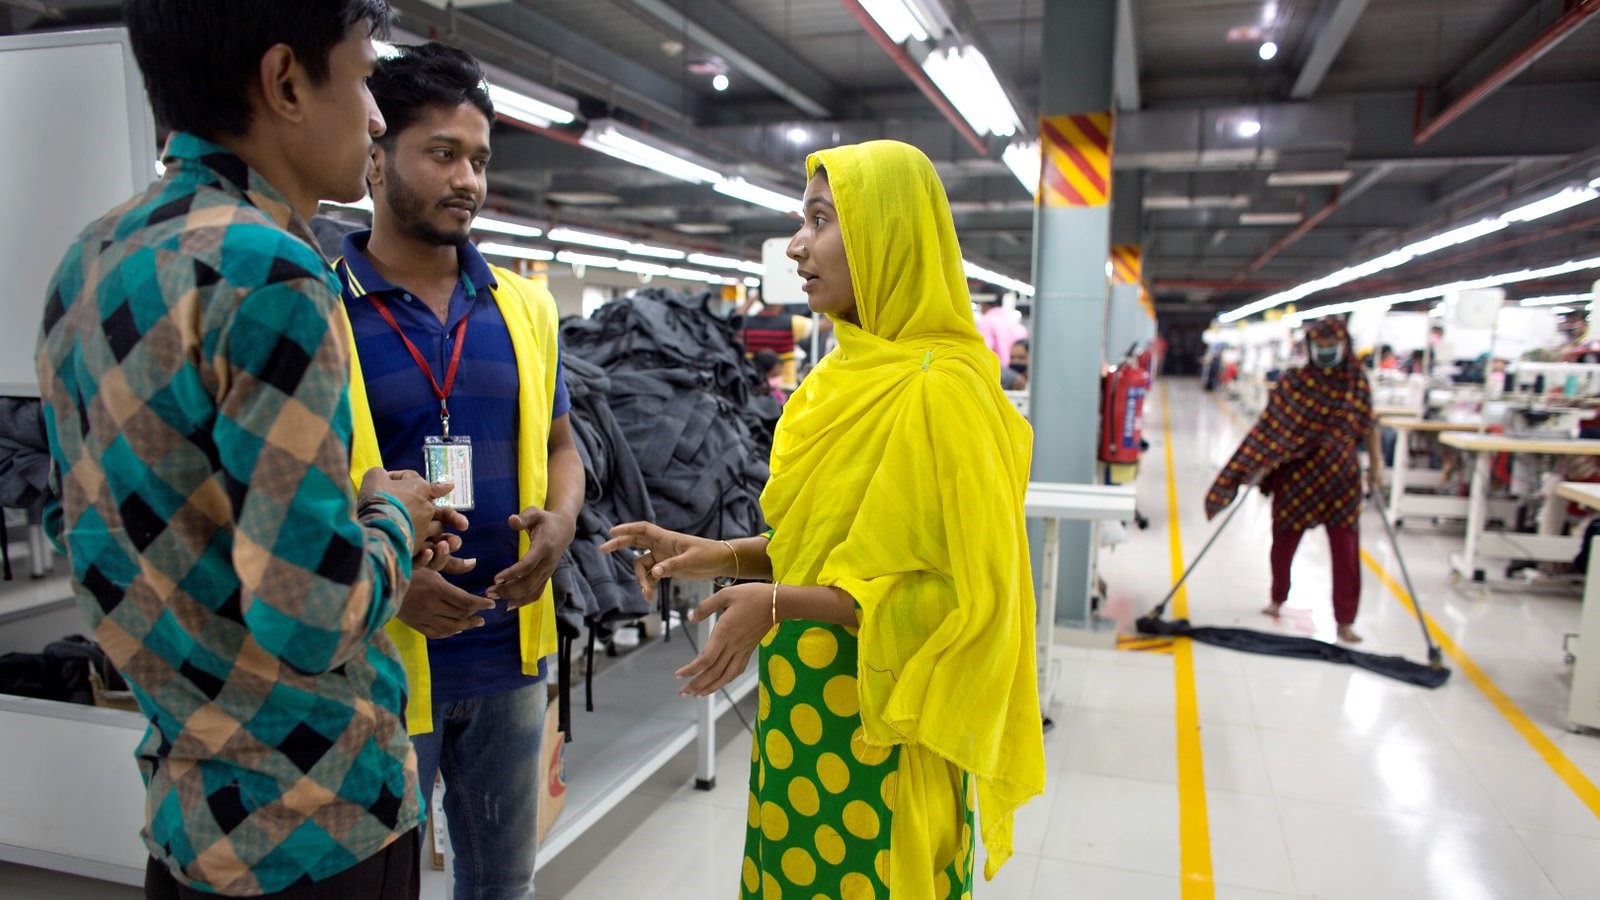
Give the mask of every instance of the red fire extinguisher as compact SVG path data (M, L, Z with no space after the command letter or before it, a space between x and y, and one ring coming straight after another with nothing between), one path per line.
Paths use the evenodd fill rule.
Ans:
M1102 377L1102 391L1099 460L1109 463L1136 463L1142 447L1142 415L1143 403L1151 382L1148 372L1143 369L1130 357Z

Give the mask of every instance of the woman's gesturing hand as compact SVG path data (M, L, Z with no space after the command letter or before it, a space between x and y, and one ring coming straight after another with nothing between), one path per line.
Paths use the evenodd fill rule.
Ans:
M709 638L697 657L675 673L677 677L694 679L679 691L680 696L706 697L721 689L745 671L751 656L772 626L773 585L753 583L733 586L718 592L698 606L689 618L691 623L701 622L713 614L720 614Z
M654 602L656 586L662 579L674 577L702 580L732 574L734 563L728 546L722 542L669 531L647 522L635 522L616 526L610 532L612 539L599 548L606 554L630 547L641 551L633 562L635 574L646 598Z

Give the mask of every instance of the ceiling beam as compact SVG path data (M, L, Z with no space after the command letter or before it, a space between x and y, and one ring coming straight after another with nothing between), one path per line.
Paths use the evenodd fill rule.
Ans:
M964 140L980 155L988 155L988 144L955 108L910 55L905 48L893 41L858 0L838 0L842 5L897 66L918 88Z
M709 51L718 55L748 77L809 116L824 119L832 117L829 102L836 89L829 81L786 46L722 0L695 0L696 18L691 18L686 10L666 0L615 0L620 4Z
M1423 98L1419 96L1417 123L1414 130L1414 140L1419 145L1427 142L1455 121L1481 104L1573 34L1600 11L1600 0L1538 0L1532 8L1484 50L1441 84L1439 98L1445 106L1430 120L1423 124L1420 116Z
M1313 39L1301 65L1295 82L1290 92L1291 99L1306 100L1314 96L1331 66L1338 56L1367 6L1371 0L1327 0L1320 9Z
M1118 7L1115 40L1114 69L1114 96L1117 109L1123 112L1131 112L1140 109L1142 105L1140 85L1140 62L1137 29L1137 21L1132 8L1132 0L1117 0Z

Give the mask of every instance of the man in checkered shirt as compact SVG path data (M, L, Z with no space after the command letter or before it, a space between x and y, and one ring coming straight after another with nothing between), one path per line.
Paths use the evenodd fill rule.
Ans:
M351 474L350 337L338 312L340 286L305 225L321 198L349 201L362 197L372 143L385 127L365 83L377 60L370 38L391 16L385 0L127 0L124 12L153 107L171 135L163 180L86 229L61 262L48 296L37 360L47 425L62 494L57 519L78 597L98 640L128 681L151 725L136 757L147 787L147 897L415 898L421 820L415 756L405 730L405 676L384 631L406 591L416 560L441 568L451 564L443 529L467 524L433 503L444 491L414 473L371 470L354 490Z

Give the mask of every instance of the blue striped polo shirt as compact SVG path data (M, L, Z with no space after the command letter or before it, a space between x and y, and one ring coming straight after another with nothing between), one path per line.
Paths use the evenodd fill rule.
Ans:
M518 533L505 525L510 516L520 514L517 478L518 369L507 325L489 291L498 284L487 262L471 242L458 248L461 277L450 301L448 320L442 323L424 301L383 278L365 255L370 230L345 236L343 260L338 267L385 467L423 471L424 438L441 434L439 404L430 383L398 336L367 297L383 302L443 384L454 349L456 330L464 317L468 318L459 371L449 399L451 434L471 436L476 507L466 514L473 525L462 537L461 557L478 559L475 570L448 580L470 593L483 596L496 575L519 560ZM517 615L500 606L483 614L486 626L428 643L434 704L496 694L536 682L540 677L522 675ZM551 414L553 419L569 414L570 402L559 360Z

